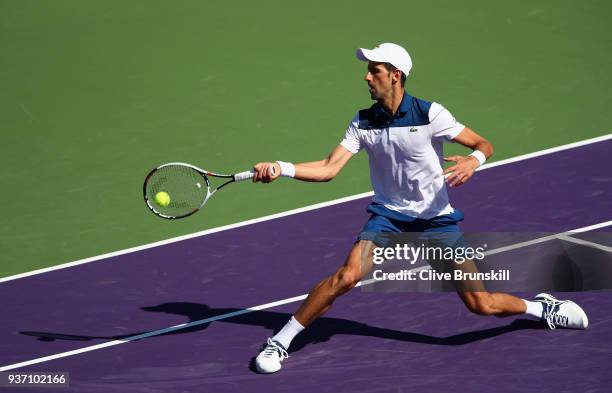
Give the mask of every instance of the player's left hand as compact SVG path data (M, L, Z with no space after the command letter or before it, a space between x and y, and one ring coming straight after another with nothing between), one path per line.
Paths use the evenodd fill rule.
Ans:
M452 156L443 158L445 162L454 162L455 164L445 169L444 172L447 184L451 187L457 187L467 182L473 175L479 164L478 160L472 156Z

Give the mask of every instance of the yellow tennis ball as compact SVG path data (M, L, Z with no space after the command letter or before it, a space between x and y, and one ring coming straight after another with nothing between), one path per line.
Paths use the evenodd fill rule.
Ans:
M159 191L161 192L156 193L154 198L156 203L160 206L163 207L167 207L170 203L171 199L168 193L163 191Z

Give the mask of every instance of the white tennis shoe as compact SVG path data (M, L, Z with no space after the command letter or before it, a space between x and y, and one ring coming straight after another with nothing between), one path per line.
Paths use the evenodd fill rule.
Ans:
M546 321L550 329L554 329L558 327L574 329L586 329L588 326L588 319L586 314L581 307L572 301L568 300L559 300L550 294L540 293L532 300L542 303L543 309L542 319Z
M289 357L285 348L278 342L268 338L267 340L267 344L257 357L255 361L256 368L259 373L273 373L279 371L281 368L282 362L284 359Z

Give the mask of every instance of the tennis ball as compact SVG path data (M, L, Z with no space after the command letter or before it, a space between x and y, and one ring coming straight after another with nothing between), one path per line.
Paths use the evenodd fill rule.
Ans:
M162 207L167 207L170 203L171 199L168 193L163 191L159 191L161 192L156 193L154 199L157 204Z

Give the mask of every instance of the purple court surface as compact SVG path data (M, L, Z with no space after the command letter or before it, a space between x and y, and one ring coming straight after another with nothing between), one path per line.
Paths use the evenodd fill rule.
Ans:
M12 371L69 371L70 388L37 388L46 392L389 392L606 392L612 390L612 292L598 291L556 294L576 300L589 315L590 325L586 331L544 329L541 323L515 318L478 317L469 313L454 293L371 293L357 288L337 301L332 309L295 340L282 371L272 375L257 375L250 364L263 342L287 321L298 305L296 301L174 331L16 368ZM368 197L89 263L1 283L0 368L35 359L110 342L188 322L197 321L305 294L315 282L336 270L366 220ZM563 232L612 220L612 177L608 169L612 139L491 168L478 173L471 182L450 192L453 205L465 213L463 231ZM0 392L35 390L22 388L0 388Z

